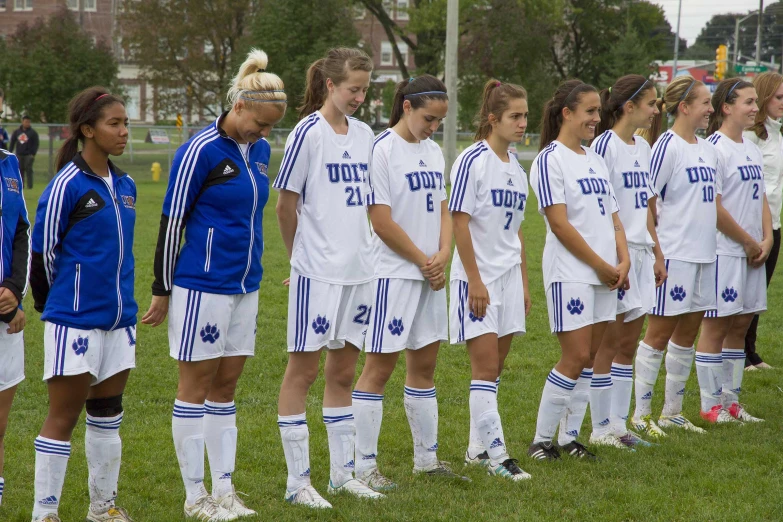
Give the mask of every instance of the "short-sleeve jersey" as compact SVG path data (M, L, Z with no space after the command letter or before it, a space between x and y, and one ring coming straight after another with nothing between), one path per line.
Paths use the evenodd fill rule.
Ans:
M649 170L651 149L646 140L639 136L634 136L635 144L630 146L612 131L608 130L595 139L590 147L603 158L609 172L610 179L619 207L619 216L624 228L628 244L639 247L654 245L647 228L648 218L648 199L654 195L649 185Z
M497 279L515 266L521 264L521 245L518 234L524 215L528 194L527 174L517 160L509 153L507 162L503 162L492 150L486 141L480 141L466 148L457 158L450 173L451 189L448 209L452 212L463 212L470 215L469 228L476 261L482 281L485 285ZM452 263L451 280L468 280L459 252L455 249Z
M280 169L273 186L277 190L288 190L300 194L297 206L298 220L290 265L299 274L330 284L357 284L370 281L373 277L371 234L365 207L365 199L369 191L367 176L370 166L374 136L369 126L353 118L348 118L348 134L337 135L320 112L315 112L298 123L287 139Z
M429 257L437 253L440 247L441 204L446 198L445 182L443 176L445 161L439 145L430 139L414 143L407 142L390 128L377 136L373 150L372 169L369 176L370 192L367 199L367 205L386 205L390 207L392 220L402 228L417 248ZM424 278L418 266L396 253L375 234L373 241L375 256L375 277L424 280Z
M696 263L712 263L716 258L716 234L717 214L715 200L715 178L717 159L714 147L705 140L697 137L697 144L689 143L669 129L653 145L650 173L653 189L657 196L658 224L656 228L664 258Z
M762 217L765 188L763 174L763 154L757 146L745 138L741 143L737 143L719 131L709 136L708 141L714 145L718 156L715 184L716 194L721 195L721 203L739 226L759 243L763 238ZM717 230L717 255L747 257L741 244Z
M612 266L617 266L616 242L612 214L618 211L618 205L605 163L597 153L586 147L582 147L583 154L577 153L558 141L554 141L541 151L533 162L531 172L531 185L538 200L539 213L544 216L547 228L543 259L544 281L546 289L554 282L575 282L597 285L603 284L596 273L590 266L579 259L564 246L552 231L545 213L545 208L559 204L566 204L568 222L576 229L595 253Z

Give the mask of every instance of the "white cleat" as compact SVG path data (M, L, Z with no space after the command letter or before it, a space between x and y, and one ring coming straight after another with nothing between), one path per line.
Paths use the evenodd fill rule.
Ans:
M312 485L307 485L292 493L286 492L285 501L293 505L301 505L312 508L319 509L331 509L332 505L319 494Z
M327 490L329 494L337 494L346 493L360 498L373 499L378 499L385 498L385 495L375 491L359 480L354 478L349 480L340 486L335 487L330 479L329 485Z
M215 499L218 505L239 517L244 517L257 515L257 512L247 507L241 499L232 485L232 491L220 497Z
M634 450L620 440L620 438L612 433L606 433L598 436L591 434L589 440L589 444L592 445L604 446L613 447L619 449L634 451Z
M221 522L237 520L238 516L231 512L220 506L211 495L203 495L191 506L185 503L184 508L185 516L192 519L203 522Z
M487 451L482 449L477 454L476 452L475 456L471 456L471 449L466 450L464 461L465 465L475 465L486 466L489 461L489 457Z
M93 510L91 505L86 518L86 522L133 522L133 519L129 515L125 509L116 507L109 508L106 512L99 513Z
M686 419L681 413L677 415L669 416L660 415L658 422L658 425L662 428L676 428L701 434L705 434L706 430L696 426Z
M58 515L53 513L49 513L37 518L32 519L32 522L62 522Z
M370 488L377 492L383 492L392 490L397 488L397 484L380 473L379 469L375 468L369 473L357 478Z
M731 417L740 421L745 422L755 423L764 422L764 419L758 418L751 415L747 412L741 404L737 403L732 403L727 410Z
M640 418L636 417L631 418L631 423L634 428L635 429L645 434L649 437L655 439L659 439L667 436L665 432L657 425L650 415L646 415Z

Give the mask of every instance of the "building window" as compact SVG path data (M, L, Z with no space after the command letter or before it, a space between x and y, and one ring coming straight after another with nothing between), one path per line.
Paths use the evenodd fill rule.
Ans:
M66 5L66 6L68 10L77 11L79 10L79 0L67 0Z
M97 0L81 0L83 1L83 5L84 11L92 12L96 12L97 10Z
M398 43L398 48L402 56L402 60L405 66L407 67L408 63L408 48L407 44L403 43Z
M6 0L0 0L0 10L5 10L6 8Z
M408 20L409 18L408 7L409 9L409 0L397 0L397 5L396 12L398 20Z
M383 41L381 44L381 66L388 66L393 65L393 54L392 47L391 43L387 41Z
M29 11L33 9L33 0L14 0L14 11Z
M382 6L385 11L389 16L390 18L394 18L393 7L393 1L391 0L383 0L382 2Z

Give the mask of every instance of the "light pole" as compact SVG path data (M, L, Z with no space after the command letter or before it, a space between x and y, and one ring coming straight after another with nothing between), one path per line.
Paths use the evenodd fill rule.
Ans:
M759 0L759 7L757 29L756 54L755 60L757 65L760 65L761 59L761 41L763 18L763 0Z
M447 7L447 23L445 69L445 81L449 99L450 109L446 116L444 124L444 141L443 145L445 164L444 176L448 176L456 157L456 142L458 101L457 96L457 82L458 32L459 4L458 0L448 0Z
M734 45L733 54L734 60L733 60L735 67L738 63L739 55L738 56L739 28L741 23L751 17L759 11L753 11L746 16L742 18L735 20L735 26Z
M677 20L677 25L675 38L674 53L673 66L672 73L672 77L671 82L675 79L677 75L678 63L679 43L680 25L681 12L682 4L682 0L679 0Z

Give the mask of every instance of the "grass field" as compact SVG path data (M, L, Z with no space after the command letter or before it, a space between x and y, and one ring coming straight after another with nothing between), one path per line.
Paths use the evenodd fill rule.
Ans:
M283 500L286 472L276 419L277 394L287 359L285 348L287 289L280 284L290 271L274 215L274 192L265 210L265 278L261 286L257 354L248 362L237 393L239 444L235 484L264 520L329 520L352 521L401 520L733 520L783 520L783 454L780 450L783 392L779 370L745 374L742 397L750 412L768 419L760 425L710 427L704 436L673 432L661 445L631 454L609 449L600 450L601 462L587 463L565 459L556 463L533 462L524 456L533 435L538 405L545 377L560 355L556 339L549 333L541 270L545 226L532 200L525 224L533 308L527 320L527 336L515 339L498 395L509 451L534 478L519 485L488 476L475 468L464 471L474 480L469 484L442 483L412 476L412 443L402 403L404 360L387 386L384 421L379 444L379 466L385 474L400 484L400 489L376 504L346 497L332 498L333 511L317 512L287 505ZM138 326L137 365L123 399L126 413L121 432L124 448L118 503L127 508L138 522L182 521L183 488L171 438L171 414L177 379L176 362L169 358L165 327ZM41 381L43 362L42 325L29 297L24 301L28 312L26 379L20 386L11 415L5 443L6 494L0 510L0 521L29 521L33 500L34 455L33 441L45 417L47 404L45 384ZM439 456L460 468L468 437L468 408L469 362L464 349L443 344L436 375L440 412ZM153 257L165 184L149 182L149 163L129 165L120 157L117 162L138 179L136 239L136 294L141 314L149 307ZM87 473L83 447L84 421L76 427L60 513L65 522L83 520L88 506ZM329 467L325 431L321 419L322 380L318 379L308 400L312 482L325 495ZM760 351L772 366L783 367L780 327L783 318L780 274L770 289L769 309L759 328ZM698 388L694 369L687 387L685 414L700 426ZM26 197L32 214L43 187L41 181ZM652 409L659 413L663 395L663 370ZM280 156L275 154L270 172L276 172ZM45 171L43 156L38 171Z

